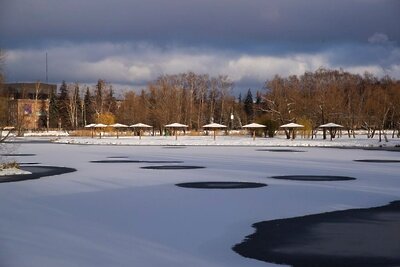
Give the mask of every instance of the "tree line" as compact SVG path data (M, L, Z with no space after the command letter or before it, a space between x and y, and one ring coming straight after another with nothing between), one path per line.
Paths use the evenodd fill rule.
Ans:
M67 84L64 80L62 83L58 94L50 96L49 103L49 123L50 128L76 129L84 126L90 123L100 123L100 122L109 124L114 122L117 109L117 103L112 86L105 81L100 79L93 88L87 87L81 88L80 83L73 83Z
M211 77L204 74L200 75L191 72L175 75L163 75L148 84L146 88L139 91L132 90L124 93L123 98L117 101L112 86L103 80L99 80L94 88L86 87L82 93L82 89L78 83L68 84L63 82L57 95L50 96L50 128L60 127L68 129L75 129L91 123L103 123L108 124L117 122L130 125L139 122L150 124L156 129L162 131L164 125L173 122L178 122L188 125L190 129L199 130L202 125L213 122L228 124L232 127L237 127L254 119L253 98L250 89L243 102L232 94L233 82L226 76ZM243 104L247 108L242 108Z
M386 129L400 130L400 82L387 76L379 78L367 73L363 75L353 74L340 70L332 70L320 68L314 72L307 72L300 76L295 75L284 77L278 75L266 81L264 87L254 93L249 89L245 95L234 96L232 92L234 84L228 76L222 75L214 77L204 74L198 74L191 72L173 75L162 75L155 80L149 83L147 87L139 91L131 90L124 93L121 100L116 99L112 85L100 79L95 86L82 88L78 83L67 84L63 82L57 95L51 96L50 103L50 127L57 128L75 129L90 123L103 123L108 124L116 122L127 124L142 122L154 126L156 130L162 131L164 125L173 122L178 122L188 125L191 130L200 130L202 125L213 122L224 124L232 128L238 128L247 123L256 122L267 124L271 136L280 124L295 122L305 125L313 135L320 124L331 122L342 124L348 131L349 136L354 134L354 129L366 129L372 137L376 131L382 132Z
M314 72L307 72L300 76L279 77L278 75L265 83L265 92L263 96L263 110L268 118L281 124L296 121L305 125L314 131L319 125L331 122L343 125L348 131L349 136L354 134L354 129L366 129L372 138L376 131L384 134L386 129L400 130L400 82L387 76L379 79L371 74L358 75L349 73L342 70L330 70L322 68Z

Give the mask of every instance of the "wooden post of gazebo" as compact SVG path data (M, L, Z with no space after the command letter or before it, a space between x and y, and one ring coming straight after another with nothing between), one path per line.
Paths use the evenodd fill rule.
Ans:
M94 138L94 128L96 124L90 124L83 126L86 128L90 128L91 132L91 138Z

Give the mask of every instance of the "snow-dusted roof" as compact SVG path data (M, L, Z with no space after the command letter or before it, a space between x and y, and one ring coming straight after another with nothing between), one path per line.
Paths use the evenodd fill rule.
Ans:
M99 124L95 124L93 127L97 128L101 128L108 127L107 125L100 123Z
M343 128L344 126L338 124L332 123L328 123L326 124L320 125L319 128Z
M260 124L256 123L253 123L249 124L242 126L242 128L264 128L267 126Z
M16 128L12 126L5 126L7 127L3 127L2 130L12 130ZM0 127L0 129L1 129L1 128Z
M284 128L303 128L304 126L299 124L293 123L290 123L282 125L279 127Z
M132 125L128 126L130 127L135 128L150 128L154 127L143 123L137 123Z
M116 124L109 125L110 127L119 128L124 128L129 127L127 125L118 123L114 123Z
M171 124L165 125L165 127L174 128L187 128L188 126L183 124L177 123L173 123Z
M205 125L201 126L204 128L226 128L227 126L220 124L216 123L213 123Z

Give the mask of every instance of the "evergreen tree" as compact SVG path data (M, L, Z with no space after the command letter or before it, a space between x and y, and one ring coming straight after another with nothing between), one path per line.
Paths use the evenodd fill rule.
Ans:
M260 105L262 101L261 92L257 91L256 94L256 105Z
M51 93L50 95L49 102L49 127L52 128L57 128L58 126L59 114L59 110L57 97L55 93Z
M67 85L65 81L66 80L63 80L61 86L60 85L60 90L59 99L68 99L68 90Z
M96 107L94 107L97 114L98 115L103 113L104 111L104 99L103 95L105 88L105 81L100 79L99 79L96 85L95 98L95 103L94 101L95 106Z
M250 88L247 93L246 97L244 101L244 110L247 116L247 120L250 121L252 121L254 118L254 105L253 98Z
M94 123L94 115L93 100L88 86L84 97L84 105L83 120L85 125L88 124Z
M75 89L75 93L74 91L75 96L75 100L76 116L76 122L75 120L76 125L74 126L78 127L82 126L82 103L80 95L80 91L79 84L76 84Z
M67 128L71 127L71 125L68 113L68 106L69 98L68 87L65 81L62 81L62 83L60 87L60 93L58 99L58 108L59 118L61 122L61 127L63 128Z

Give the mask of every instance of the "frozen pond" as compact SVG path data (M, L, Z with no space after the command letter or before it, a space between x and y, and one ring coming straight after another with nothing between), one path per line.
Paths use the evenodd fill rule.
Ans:
M256 147L245 147L187 146L182 149L166 149L162 146L109 146L38 143L19 143L14 154L36 154L29 157L29 162L38 162L37 166L56 166L78 169L74 172L32 180L0 184L0 266L14 267L35 266L192 266L274 266L278 265L243 257L235 252L232 247L254 232L253 224L258 222L289 218L335 211L383 206L400 199L400 164L392 161L400 160L397 152L355 149L315 148L301 147L302 153L272 153L256 151ZM246 182L267 184L267 187L234 189L202 189L178 187L174 184L202 182ZM349 181L302 181L273 179L268 177L296 175L311 176L341 176L357 178ZM204 166L198 169L143 169L142 167L159 166L161 162L171 162L165 166ZM380 159L388 162L361 162L354 160ZM16 160L28 161L21 157Z

